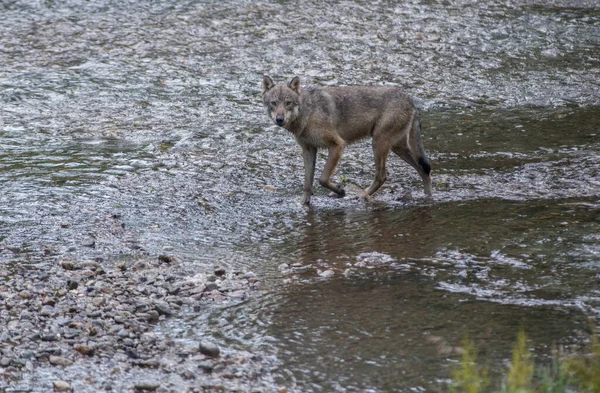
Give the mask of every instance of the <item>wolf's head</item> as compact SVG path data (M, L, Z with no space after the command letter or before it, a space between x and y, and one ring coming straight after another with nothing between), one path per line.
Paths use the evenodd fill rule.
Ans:
M292 123L296 118L298 114L298 110L300 99L300 82L299 77L295 77L287 84L280 84L276 85L269 76L264 76L262 87L263 93L263 102L269 116L278 126L285 127Z

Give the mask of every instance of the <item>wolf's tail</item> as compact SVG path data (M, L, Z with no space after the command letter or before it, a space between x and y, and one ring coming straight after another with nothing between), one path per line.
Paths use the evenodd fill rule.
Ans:
M422 169L425 174L429 175L431 172L431 166L429 161L425 152L421 134L421 126L420 115L418 111L415 111L411 132L411 137L410 139L414 144L412 151L418 154L417 160Z

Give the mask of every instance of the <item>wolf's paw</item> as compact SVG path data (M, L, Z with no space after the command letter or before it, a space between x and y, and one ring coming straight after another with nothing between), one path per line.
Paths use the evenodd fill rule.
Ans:
M366 202L370 202L372 199L372 198L365 190L361 190L360 193L360 199L362 199Z
M310 204L310 196L304 196L300 199L299 203L303 206L309 206Z
M341 198L345 197L346 193L344 189L340 187L337 187L339 188L335 191L332 191L329 195L330 197L334 197Z

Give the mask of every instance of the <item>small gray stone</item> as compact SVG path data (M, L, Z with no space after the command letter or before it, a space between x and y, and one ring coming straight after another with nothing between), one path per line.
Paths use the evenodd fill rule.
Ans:
M334 276L335 274L336 273L332 270L326 270L324 271L319 273L319 276L325 278L330 278Z
M66 358L58 356L50 356L49 359L50 363L54 365L64 366L68 366L72 365L73 362L70 360Z
M19 292L19 296L24 299L31 299L32 297L32 293L27 290L21 290L23 291Z
M139 391L155 391L160 387L160 383L152 382L139 382L135 384L135 389Z
M133 361L133 364L143 368L159 368L161 363L157 360L151 359L147 359L149 360L137 360Z
M214 366L212 362L210 361L205 361L198 363L198 367L203 370L207 372L212 372L214 368Z
M207 356L214 357L218 357L220 354L220 348L214 343L210 341L204 340L202 341L201 341L199 345L199 349L201 353Z
M71 271L76 269L76 267L75 263L69 260L65 260L61 261L61 266L64 270L68 270Z
M53 384L54 391L60 392L64 392L71 391L71 386L68 382L64 381L54 381Z
M40 311L40 315L45 316L51 316L55 315L56 311L54 307L49 305L46 305L42 307Z
M154 302L154 305L155 309L159 314L168 316L172 315L172 311L171 308L167 302L157 300L157 301Z
M148 317L148 321L150 322L153 322L158 321L160 314L155 310L151 310L147 312Z
M93 238L89 237L82 240L81 245L85 247L95 247L95 241Z
M45 334L41 336L41 340L47 342L59 341L61 338L60 334L56 333L48 333L50 334Z
M74 290L78 288L79 284L79 283L76 279L72 279L67 281L67 288L70 290Z
M226 273L226 269L223 267L219 266L215 266L214 269L214 274L219 277L224 276Z

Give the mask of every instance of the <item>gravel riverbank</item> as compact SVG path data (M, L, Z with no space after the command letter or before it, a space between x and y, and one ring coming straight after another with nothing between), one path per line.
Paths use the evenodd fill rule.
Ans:
M63 258L59 259L48 269L41 270L18 267L0 286L0 324L5 327L0 334L0 392L76 391L163 391L243 391L238 388L243 382L244 390L260 392L264 369L260 356L232 352L203 337L191 338L194 345L177 343L155 333L155 326L186 311L199 312L215 303L238 302L257 293L261 283L253 272L232 272L217 266L211 271L203 273L188 271L170 255L140 258L132 263L121 263L107 269L102 259L79 261Z

